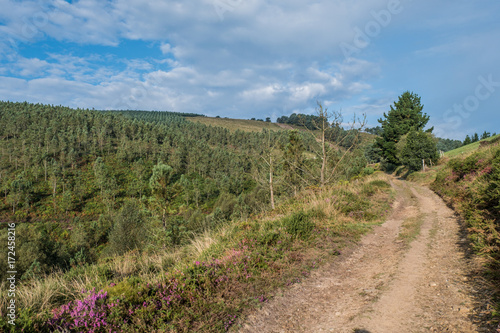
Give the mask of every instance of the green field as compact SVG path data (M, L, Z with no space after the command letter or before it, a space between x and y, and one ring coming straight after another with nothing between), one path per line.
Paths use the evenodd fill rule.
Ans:
M500 134L493 136L483 140L464 146L458 148L447 152L445 153L445 157L451 158L454 157L461 155L467 155L475 151L479 148L480 144L480 142L485 141L487 141L500 140Z

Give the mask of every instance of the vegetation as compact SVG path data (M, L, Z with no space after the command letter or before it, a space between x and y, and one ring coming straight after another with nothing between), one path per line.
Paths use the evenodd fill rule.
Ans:
M251 120L233 119L228 118L196 117L189 117L185 120L192 122L209 126L215 127L219 127L227 129L233 132L237 131L252 132L262 132L263 129L277 131L282 130L282 128L275 123L265 122L261 120L255 120L255 117Z
M233 325L249 308L257 306L271 297L281 288L300 282L324 261L339 254L346 245L383 220L391 202L389 185L379 173L372 178L323 190L311 189L277 208L277 212L226 224L217 231L206 234L194 239L191 244L172 252L161 250L147 256L129 254L92 265L79 266L63 274L50 275L19 286L21 310L18 326L28 331L46 332L54 330L77 330L96 325L94 332L108 332L110 328L119 331L223 332ZM344 196L348 196L353 210L342 212ZM0 325L5 330L9 327L3 321ZM2 302L7 298L2 293ZM364 207L360 212L357 207Z
M484 140L483 140L466 145L460 147L445 153L445 157L450 158L460 156L466 156L480 148L480 147L495 144L500 140L500 134L498 135L492 136Z
M303 126L310 130L316 130L321 122L322 122L321 115L313 115L299 114L293 113L289 116L282 116L277 118L277 123L293 125L299 126ZM331 126L329 123L327 127Z
M426 125L429 120L429 116L422 112L423 108L418 95L407 91L400 96L397 102L394 102L394 107L390 106L390 110L386 115L384 112L384 119L379 119L382 129L381 136L377 138L375 143L374 148L378 149L378 153L388 169L404 164L412 170L415 170L415 161L428 158L436 161L436 144L423 131ZM401 139L408 134L408 139L405 140L405 145L397 147ZM419 147L421 145L426 148L415 151L415 147ZM430 134L434 128L430 128L425 132Z
M484 131L480 138L478 134L479 133L473 133L475 134L471 136L467 135L466 134L466 138L464 140L462 145L465 146L478 141L487 139L493 136L496 136L496 133L491 134L490 132Z
M416 131L412 129L408 134L402 137L396 146L397 150L397 156L401 163L407 167L411 171L416 171L422 169L422 164L425 163L432 165L437 163L439 157L436 148L436 144L434 139L430 133L426 133L422 131Z
M462 141L458 140L439 138L437 138L438 142L437 141L436 147L439 151L446 152L460 147L463 145Z
M500 145L500 135L482 141L470 144L447 153L441 165L426 172L413 173L409 179L427 184L463 217L468 233L468 237L471 242L476 253L485 258L485 275L496 292L497 307L493 311L493 316L500 314L500 261Z
M352 216L362 216L367 226L378 221L384 202L369 203L363 194L352 194L358 189L331 186L365 174L366 160L358 146L359 132L342 130L325 123L322 142L316 140L317 130L311 132L262 130L249 132L205 125L185 120L208 118L164 112L124 111L102 112L36 104L0 102L0 216L2 229L10 222L16 222L18 287L20 300L19 326L31 331L76 329L82 325L103 325L108 329L120 325L133 331L148 326L161 330L184 331L188 330L219 331L231 325L244 307L253 303L245 295L268 297L274 288L290 283L314 265L300 253L310 253L310 258L320 259L367 228L357 226L351 231ZM321 180L322 161L315 153L326 149L328 177ZM369 184L363 187L371 194L387 195L387 189ZM321 204L306 203L302 194L307 186L309 197L323 197ZM344 195L351 197L348 212L338 206ZM5 280L6 262L4 253L0 259L1 279ZM7 233L1 233L0 246L7 246ZM2 313L7 298L2 287ZM95 316L90 318L87 310L92 310ZM275 207L274 213L265 213Z

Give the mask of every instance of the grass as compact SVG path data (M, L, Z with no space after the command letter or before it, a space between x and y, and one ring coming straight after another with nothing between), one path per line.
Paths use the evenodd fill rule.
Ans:
M445 167L444 163L439 165L428 168L424 171L414 172L408 175L406 179L413 182L417 183L421 185L428 186L435 181L436 177L436 176L440 170L444 168Z
M500 134L493 136L483 140L464 146L458 148L447 152L445 153L445 157L450 158L451 158L464 155L465 156L469 155L474 152L478 150L482 142L486 141L487 142L496 141L500 139Z
M189 121L200 123L209 126L220 127L228 129L233 132L237 130L248 132L260 132L264 129L277 130L284 130L275 123L272 123L260 121L239 119L222 118L206 117L186 117L185 119Z
M416 239L416 238L420 233L421 227L424 221L424 214L419 214L418 216L409 218L402 223L400 232L397 239L401 240L406 247L409 246L412 241Z
M297 197L282 204L274 211L245 220L233 221L213 231L208 231L194 238L191 244L178 249L163 249L150 253L131 252L124 256L109 258L96 265L79 266L63 274L56 272L40 280L18 283L18 302L19 316L17 329L23 328L27 331L48 332L55 328L77 330L86 325L103 325L94 332L107 332L111 328L116 331L183 332L225 332L250 311L286 288L307 278L311 271L340 253L344 247L358 239L374 225L382 223L388 213L393 196L385 174L376 173L366 178L322 189L310 188L300 193ZM0 328L7 332L10 328L3 320L8 299L3 287L0 292L1 311ZM346 201L351 205L346 210Z

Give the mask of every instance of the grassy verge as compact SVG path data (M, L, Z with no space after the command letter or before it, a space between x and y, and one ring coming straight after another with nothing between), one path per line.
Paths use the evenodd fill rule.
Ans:
M486 265L485 275L497 292L497 302L500 294L500 158L500 147L496 145L488 145L474 153L463 156L459 156L449 160L446 164L436 175L436 180L431 184L431 188L437 193L462 216L466 224L471 242L476 253L485 258ZM498 316L500 312L500 306L497 306L495 314Z
M388 213L393 196L385 175L377 173L367 178L325 189L312 188L302 192L295 198L279 206L275 211L243 221L234 221L194 239L190 245L173 251L161 250L155 253L130 253L125 256L111 258L96 265L78 266L64 274L53 274L43 279L24 282L18 286L16 331L33 332L71 331L108 332L225 332L249 311L290 285L301 282L311 271L340 253L344 247L357 240L373 226L382 222ZM0 296L0 328L6 332L13 329L4 321L8 298L3 285Z

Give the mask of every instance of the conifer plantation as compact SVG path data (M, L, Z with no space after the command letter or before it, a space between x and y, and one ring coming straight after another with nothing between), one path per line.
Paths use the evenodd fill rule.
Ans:
M150 281L165 279L165 273L188 257L186 250L206 238L209 246L212 233L226 229L236 221L249 221L260 214L298 198L305 188L314 189L325 183L332 184L351 179L365 172L367 161L364 156L359 130L346 131L337 125L326 122L323 128L326 164L317 155L323 143L317 140L315 131L307 130L246 132L203 125L185 119L199 115L165 112L83 110L57 106L23 103L0 102L0 218L2 222L16 222L16 267L20 293L24 296L19 322L29 331L79 326L65 326L65 305L70 310L71 302L86 297L73 293L81 283L88 289L99 288L111 283L108 297L96 291L88 296L96 307L110 297L135 302L130 290L141 291L146 282L138 272L150 276ZM267 252L272 244L281 244L291 252L299 249L286 243L308 239L314 227L312 220L319 213L299 212L294 209L295 214L280 222L286 232L277 234L272 224L262 230L267 233L262 240ZM344 214L371 214L367 202L358 204L357 198ZM189 327L189 322L173 324L183 311L165 316L165 325L173 327ZM137 268L138 258L157 258L158 262ZM1 279L6 280L7 261L3 252L0 264ZM0 246L7 247L7 233L1 233ZM320 181L322 169L330 171L327 180ZM331 241L331 253L335 254L337 245ZM201 314L210 315L211 311L201 309ZM246 233L237 237L248 238Z

